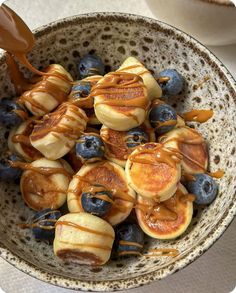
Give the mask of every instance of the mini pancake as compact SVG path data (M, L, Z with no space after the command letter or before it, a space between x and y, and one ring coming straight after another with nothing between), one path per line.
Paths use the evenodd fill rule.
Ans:
M184 233L191 221L193 212L193 203L194 197L193 195L189 195L183 185L179 184L176 193L169 199L161 203L156 203L139 196L137 201L136 210L137 219L140 226L145 233L151 237L158 239L172 239L177 237Z
M31 209L39 211L47 208L56 209L61 207L66 201L67 190L73 173L73 171L67 162L61 159L56 161L49 160L45 158L41 158L31 163L16 162L15 164L21 168L25 170L21 176L20 185L22 196L25 202Z
M132 57L128 57L122 64L118 70L118 71L122 71L132 73L134 73L142 77L144 83L147 88L148 94L149 99L152 100L156 98L158 98L162 96L162 90L161 88L149 70L139 61L136 58Z
M73 80L71 76L61 65L57 64L51 64L45 71L50 75L46 75L38 77L38 75L31 80L37 83L33 84L31 89L23 93L20 100L31 113L37 117L45 115L53 110L59 105L66 100L71 88L71 83Z
M29 162L33 161L42 157L42 155L38 150L33 147L30 141L29 137L31 134L35 125L33 120L27 120L15 128L13 128L10 132L8 139L8 146L9 148L12 152L17 154L24 159Z
M100 134L102 138L105 145L105 157L109 160L121 166L121 167L125 167L126 162L128 157L132 152L135 148L128 148L125 139L127 135L127 131L118 131L110 129L103 125L100 131ZM149 137L149 141L154 142L155 140L155 134L153 129L150 125L148 121L146 120L143 124L139 126L142 129L147 133Z
M164 201L171 197L175 192L181 176L181 172L180 163L182 158L178 151L174 150L170 150L166 148L161 144L155 143L147 143L142 145L134 150L129 157L126 163L125 171L127 180L130 186L139 194L144 197L152 199L156 201Z
M208 156L207 147L203 137L200 133L193 129L185 126L186 127L181 127L173 130L160 137L159 140L167 147L173 148L179 151L183 155L182 166L185 173L190 174L196 174L205 172L207 168L208 164Z
M96 116L100 122L109 128L120 131L126 131L140 125L144 122L149 102L147 94L147 89L142 80L142 78L135 74L122 72L111 72L103 77L92 89L91 94L94 98L94 108Z
M74 213L75 212L84 212L81 203L81 196L84 188L92 186L101 185L107 188L113 195L113 203L112 207L106 216L102 217L107 221L113 226L118 224L126 219L130 213L133 207L136 197L135 192L128 186L123 168L114 163L107 161L100 162L84 165L82 167L76 175L75 174L70 184L68 190L67 202L69 211Z
M70 213L59 218L56 224L55 237L53 245L54 253L57 257L64 261L71 263L93 265L103 265L109 260L113 243L114 242L115 234L114 230L110 224L99 217L86 213Z
M64 103L55 111L51 113L44 116L42 122L34 126L34 130L30 136L30 140L31 144L47 158L53 160L59 159L71 150L75 144L76 141L84 130L86 126L87 122L87 117L84 111L76 106L68 103Z

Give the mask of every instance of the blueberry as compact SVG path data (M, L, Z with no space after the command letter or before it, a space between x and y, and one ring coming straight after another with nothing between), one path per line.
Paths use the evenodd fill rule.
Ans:
M36 240L45 240L51 242L53 241L55 234L55 224L57 220L61 217L61 212L58 210L52 210L50 208L43 210L36 213L33 218L32 221L28 226L32 227L32 231Z
M159 76L159 80L164 77L168 78L170 79L162 82L159 82L163 92L164 97L165 96L173 96L179 94L183 89L184 84L184 80L182 76L179 72L174 69L168 69L161 72L160 72Z
M22 173L22 170L18 168L15 168L11 167L10 162L11 161L18 161L20 160L16 155L8 153L4 154L0 159L0 180L6 181L10 181L19 179Z
M101 217L105 216L111 208L112 207L112 203L99 197L100 196L108 196L111 200L113 196L111 192L107 190L106 189L106 188L100 185L90 187L90 191L83 191L81 198L81 203L84 211L91 214Z
M21 106L12 99L4 98L0 100L0 124L4 126L8 126L11 127L19 125L23 120L17 113L16 110L24 110Z
M71 99L74 100L81 98L87 97L90 93L91 89L91 83L88 81L78 80L80 81L76 81L75 83L72 87L70 95Z
M124 223L120 225L119 225L116 230L116 234L114 248L117 254L121 256L124 255L139 254L142 250L144 242L144 234L143 232L137 224L132 224Z
M164 134L165 133L173 129L175 126L177 122L177 114L175 110L170 105L164 104L160 104L158 105L154 105L151 109L149 113L149 119L150 123L155 130L158 135Z
M216 196L218 191L218 187L214 179L210 176L206 174L198 174L194 175L195 178L196 179L192 181L188 181L185 185L189 193L195 194L196 198L195 202L198 204L202 204L204 205L209 204L214 200Z
M87 54L81 59L78 66L79 70L79 73L81 78L85 78L89 76L96 75L104 75L105 67L100 57L93 55Z
M93 134L86 134L81 136L76 144L76 153L77 157L81 158L83 162L84 161L91 160L95 161L96 159L100 159L103 157L104 153L104 145L100 136Z
M148 142L149 138L148 139L148 134L140 128L138 127L137 127L128 131L125 138L126 144L128 148L131 148L136 147L147 142Z

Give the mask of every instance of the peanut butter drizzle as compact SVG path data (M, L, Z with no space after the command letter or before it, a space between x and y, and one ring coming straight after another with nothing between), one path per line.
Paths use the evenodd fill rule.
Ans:
M98 96L102 95L104 100L99 102L95 105L104 104L111 106L120 107L130 107L134 108L137 107L142 108L146 110L149 104L148 98L147 97L142 89L145 89L145 85L143 84L142 80L138 75L130 73L122 72L111 72L105 76L102 83L98 83L93 87L90 95L94 97L94 96ZM139 90L135 93L135 97L128 98L129 89ZM114 93L114 87L116 90ZM136 95L140 94L140 96Z
M118 190L105 185L104 183L103 185L104 187L112 193L115 199L119 199L124 200L129 202L134 203L135 199L131 196L127 194L128 190L129 189L122 191L123 190ZM81 176L76 174L72 177L74 178L78 178L81 181L87 183L91 185L93 185L97 184L85 178L85 176ZM72 190L72 192L76 192L76 190ZM108 166L109 165L105 166L108 167Z
M119 242L120 245L124 245L133 246L141 248L144 246L136 242L133 242L121 240Z
M169 81L170 79L170 77L164 76L160 76L162 77L158 77L157 80L158 83L165 83Z
M104 250L111 251L111 247L105 245L101 245L90 243L72 243L68 241L64 241L60 240L59 241L64 244L68 244L74 246L92 248L100 249Z
M116 71L119 72L126 72L126 71L131 69L131 70L133 69L140 68L144 69L140 72L136 73L138 75L142 75L146 73L150 73L150 71L145 68L144 68L142 64L133 64L135 65L131 65L118 70Z
M82 192L85 193L91 193L91 197L100 199L111 203L112 204L114 204L114 202L108 195L104 194L96 194L100 192L104 192L104 187L102 186L96 186L92 185L94 186L84 186L86 187L82 188Z
M23 92L32 88L32 85L28 79L26 79L20 71L18 66L15 61L13 57L10 53L6 53L6 61L8 68L11 80L15 88L16 94L19 95L23 93Z
M194 121L198 122L203 123L210 119L213 116L214 112L213 110L194 110L187 112L181 115L184 120L187 121Z
M27 113L23 110L17 109L19 110L13 110L13 112L14 112L24 121L28 119L29 117Z
M150 143L143 146L137 147L137 153L132 154L129 156L129 160L133 163L148 164L153 165L157 165L161 163L167 164L168 165L173 168L175 168L177 164L181 162L182 156L176 149L165 148L162 144L154 144ZM144 158L146 157L140 158L139 156L141 155L152 155L151 159Z
M143 254L143 256L148 257L166 256L168 256L175 257L179 255L179 250L170 248L157 248L155 249L150 249L146 252L148 253Z
M178 216L178 215L175 210L175 207L179 205L180 203L184 204L188 202L193 202L195 199L195 195L189 193L185 194L179 189L178 188L175 194L172 198L165 202L157 203L151 200L144 203L137 203L134 208L136 208L140 210L145 214L144 216L146 220L150 220L149 219L153 222L160 221L173 221L177 220ZM170 203L171 200L171 206L169 205L167 207L167 202Z
M69 177L73 176L63 168L45 167L36 167L31 164L32 163L28 163L17 161L13 162L11 161L10 163L11 167L15 168L19 168L23 170L30 170L39 173L43 175L48 176L55 174L62 174L68 177Z
M44 118L42 124L40 124L35 126L34 131L32 133L30 138L33 141L46 136L46 135L50 133L55 133L55 137L56 135L61 133L66 137L72 140L75 140L79 135L81 132L83 128L82 121L86 121L87 122L87 117L80 112L80 109L68 103L64 103L56 111L44 116ZM75 118L73 116L66 114L67 108L69 106L70 107L69 110L78 116L82 121L79 121L77 120L77 125L73 125L73 127L65 124L62 125L58 125L55 122L58 120L58 122L61 120L66 117L68 120L74 121ZM54 122L56 125L53 125ZM59 138L59 136L58 137Z
M151 121L151 123L157 123L157 127L156 125L155 129L160 129L161 127L168 126L175 126L177 124L177 120L169 120L162 122L160 121L156 122L158 121Z
M209 80L210 80L210 76L207 75L195 85L193 87L195 90L202 86L203 84Z
M114 235L113 237L112 235L108 233L102 232L88 228L72 222L68 221L63 221L59 220L61 221L57 221L55 226L58 227L56 226L63 225L68 226L79 230L93 234L95 234L101 236L107 237L113 239L114 239Z
M27 146L32 147L29 137L25 135L21 134L17 134L13 136L11 140L12 140L13 143L18 143L23 144Z

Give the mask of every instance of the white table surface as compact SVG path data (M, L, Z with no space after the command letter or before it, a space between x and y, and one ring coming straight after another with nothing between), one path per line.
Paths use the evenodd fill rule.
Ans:
M221 238L204 254L191 264L182 270L162 280L140 288L130 290L127 292L134 293L161 292L166 293L227 293L232 291L236 284L236 220L234 220ZM125 12L142 15L150 17L154 17L144 0L120 0L118 1L110 0L30 0L9 0L5 2L18 13L32 29L57 19L81 13L105 11L120 12ZM68 293L75 291L65 289L50 285L35 279L19 271L0 258L0 287L7 293L45 293L49 292ZM210 49L226 66L236 79L236 43L235 45L220 47L210 47Z

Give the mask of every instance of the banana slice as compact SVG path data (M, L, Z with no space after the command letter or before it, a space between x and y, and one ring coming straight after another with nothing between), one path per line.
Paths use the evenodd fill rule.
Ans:
M34 148L38 150L47 158L53 160L60 158L70 151L74 146L76 141L84 130L86 126L87 121L87 117L84 111L76 106L68 103L63 103L57 110L52 113L48 114L43 117L42 123L36 125L30 137L30 141Z
M33 161L41 157L42 157L41 153L36 149L33 147L30 141L29 137L33 130L34 124L35 126L34 121L30 120L24 122L17 127L11 130L8 139L8 146L9 148L12 152L17 154L24 159L29 162Z
M125 169L126 175L127 180L130 186L139 194L144 197L152 199L156 201L164 201L168 199L176 192L177 186L180 180L181 174L180 161L181 163L181 156L178 151L172 150L165 148L162 144L152 143L148 143L136 148L131 154L127 160Z
M141 78L137 74L127 73L111 72L103 77L93 88L91 94L94 98L94 108L96 116L100 122L109 128L120 131L125 131L135 127L143 123L145 119L147 109L149 105L149 101L147 95L147 90Z
M73 80L71 76L61 65L57 64L51 64L45 71L50 75L45 75L35 79L36 83L32 85L32 89L28 90L29 91L24 92L20 98L20 100L31 113L36 116L42 116L50 112L54 109L60 104L66 100L71 88L71 83Z
M48 208L55 209L60 208L66 201L67 191L73 171L67 162L61 159L56 161L49 160L45 158L41 158L31 163L19 163L21 168L25 170L22 175L20 182L20 185L22 196L26 204L31 208L38 211Z
M193 212L193 202L194 198L192 195L188 195L186 190L183 185L179 184L176 193L169 199L161 203L156 203L142 197L138 195L138 201L136 209L135 208L138 222L140 226L145 233L151 237L158 239L172 239L177 237L184 233L191 221Z
M109 222L113 226L118 224L127 218L131 211L133 207L136 197L135 193L128 185L126 181L124 169L119 166L115 164L108 161L101 162L84 165L82 167L76 175L75 174L70 184L68 190L67 202L69 211L73 213L76 212L84 212L81 203L81 197L82 193L85 188L90 186L101 185L107 188L113 195L113 203L112 207L109 212L105 215L104 219Z
M207 169L208 163L208 154L206 144L202 135L195 130L186 126L185 127L181 127L173 130L160 137L159 139L165 146L169 148L173 148L179 151L183 156L182 165L184 172L190 174L194 174L203 173Z
M118 131L110 129L103 125L100 131L100 135L102 138L104 142L105 146L105 157L109 160L121 166L121 167L125 167L126 162L128 157L132 152L134 149L133 147L129 148L128 147L126 141L126 140L129 135L130 134L126 131ZM138 127L143 130L147 134L148 138L148 141L154 142L155 140L155 134L154 130L150 125L148 121L146 120L143 124Z
M54 244L53 244L54 254L64 261L80 264L95 265L103 265L110 259L111 251L115 236L114 230L110 224L100 218L87 213L70 213L59 218L56 224Z
M148 92L148 98L151 100L158 98L162 96L162 92L161 88L155 79L152 75L140 61L133 57L128 57L122 64L118 70L123 72L134 73L142 77L143 81L147 88Z

